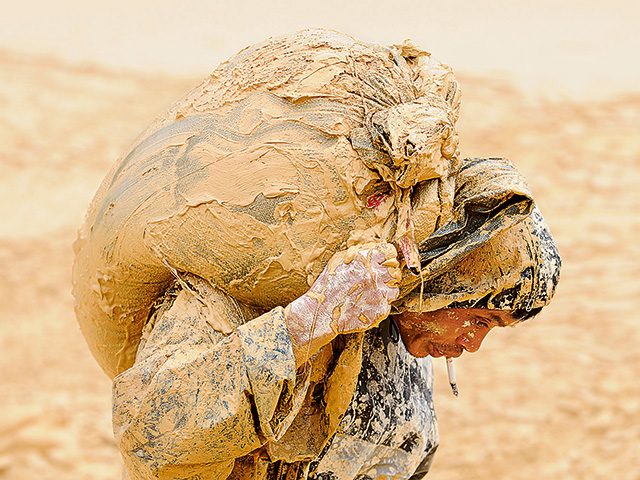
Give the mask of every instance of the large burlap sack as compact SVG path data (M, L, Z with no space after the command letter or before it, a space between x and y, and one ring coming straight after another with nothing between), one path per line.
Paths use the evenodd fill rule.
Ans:
M239 301L264 309L286 304L306 291L334 252L361 241L394 241L410 265L416 261L416 245L452 217L453 175L458 167L456 123L459 106L459 91L451 70L410 44L387 47L366 44L334 32L313 29L246 48L219 67L205 81L147 129L128 154L117 163L101 185L78 236L73 277L77 318L93 354L110 377L132 365L141 332L153 304L181 270L203 277ZM229 328L220 320L218 329Z

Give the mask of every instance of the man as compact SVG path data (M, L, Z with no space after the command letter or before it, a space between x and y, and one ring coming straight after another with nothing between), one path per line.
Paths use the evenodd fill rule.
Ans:
M336 254L307 293L285 306L263 313L236 302L200 278L184 273L156 308L147 327L134 366L114 379L114 428L130 478L304 478L422 478L428 470L439 440L431 395L433 376L429 357L454 357L477 350L489 329L510 325L536 314L550 300L557 282L560 264L556 249L537 208L520 221L513 211L514 197L496 207L497 191L507 189L520 181L508 162L495 159L465 161L460 177L457 220L439 231L446 234L449 248L442 250L442 239L436 234L420 246L424 267L440 264L425 281L393 306L397 313L385 321L398 294L399 268L395 248L388 244L364 245ZM223 316L235 325L229 336L213 329L210 317ZM492 199L494 211L478 220L480 193Z
M254 45L229 60L153 125L105 179L91 207L76 244L74 290L78 320L94 356L114 381L113 414L114 432L130 479L243 478L418 478L427 473L438 439L431 394L433 374L429 355L458 356L463 349L474 351L489 328L533 315L549 301L557 279L558 255L520 175L502 159L458 159L456 125L460 96L452 71L409 43L388 48L364 43L334 32L313 29Z

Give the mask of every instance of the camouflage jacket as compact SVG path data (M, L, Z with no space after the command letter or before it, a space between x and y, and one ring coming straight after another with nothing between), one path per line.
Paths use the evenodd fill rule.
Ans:
M317 478L322 479L421 478L428 470L438 439L431 395L432 372L430 359L414 359L404 348L390 320L364 334L343 335L315 355L307 365L297 370L282 308L276 308L257 317L202 280L194 279L163 298L147 326L134 365L114 379L113 423L115 435L125 463L125 479L256 479ZM227 336L214 328L222 315L236 327Z

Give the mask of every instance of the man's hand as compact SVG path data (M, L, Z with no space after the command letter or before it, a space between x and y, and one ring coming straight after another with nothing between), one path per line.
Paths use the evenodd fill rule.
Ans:
M351 248L334 256L306 295L306 298L315 300L321 314L330 318L331 329L337 334L351 333L366 330L379 324L390 313L390 305L398 296L398 284L401 278L396 249L392 244L371 244Z
M294 352L299 365L305 361L307 354L312 354L339 334L364 331L377 325L389 315L391 303L397 298L399 291L397 286L401 277L396 248L389 243L361 245L336 254L331 260L307 293L290 304L286 309L287 324L294 346Z

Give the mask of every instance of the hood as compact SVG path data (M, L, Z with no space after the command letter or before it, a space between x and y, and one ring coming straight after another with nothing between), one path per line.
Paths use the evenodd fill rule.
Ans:
M511 310L518 319L523 320L534 315L551 300L558 282L561 264L560 257L552 236L521 175L508 160L495 158L464 160L457 182L454 204L454 220L444 226L419 245L422 281L416 277L402 287L408 293L395 306L396 311L431 311L443 308L481 308Z

